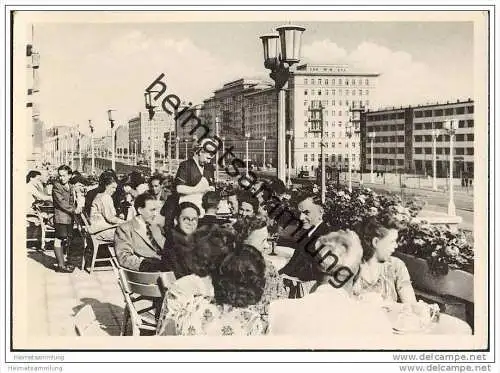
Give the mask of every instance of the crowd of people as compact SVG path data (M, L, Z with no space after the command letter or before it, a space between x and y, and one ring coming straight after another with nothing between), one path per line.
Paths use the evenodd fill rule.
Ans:
M65 262L64 247L70 244L75 216L82 215L88 219L93 234L114 246L119 265L128 269L144 272L173 272L177 281L167 290L163 301L156 305L157 335L251 335L296 333L301 334L328 335L342 333L364 334L368 333L389 334L393 331L379 304L386 302L418 304L404 263L391 255L397 247L398 225L388 217L373 217L348 231L334 230L325 219L321 202L315 194L292 193L278 180L268 180L276 199L293 206L301 226L292 235L280 228L255 184L250 191L228 182L222 189L215 182L211 162L213 155L202 141L193 150L193 156L181 163L174 180L153 174L147 181L141 174L134 172L119 179L113 170L104 171L99 177L97 188L88 185L84 177L67 166L60 166L50 194L44 192L39 171L30 171L27 179L31 201L53 201L56 239L54 250L58 264L55 271L72 272L74 268ZM290 248L294 253L282 268L277 268L270 259L270 247L275 244ZM304 289L304 296L290 295L296 283ZM338 268L347 268L352 275L339 279ZM296 237L307 237L307 248L302 240Z

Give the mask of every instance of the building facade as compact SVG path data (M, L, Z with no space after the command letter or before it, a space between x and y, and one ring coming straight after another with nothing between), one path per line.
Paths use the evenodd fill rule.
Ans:
M458 120L458 128L454 136L453 169L453 177L459 177L464 174L473 175L474 171L474 102L470 99L466 101L461 101L394 108L375 111L367 111L361 115L361 163L364 170L371 171L371 164L372 142L367 133L374 133L373 144L373 171L402 172L433 175L433 130L437 131L436 142L436 173L438 177L446 177L449 173L450 149L450 136L443 128L443 123L448 120Z
M323 64L304 64L298 66L289 81L289 87L287 128L293 130L292 141L292 166L293 172L306 171L314 171L321 165L321 135L318 129L312 129L310 124L312 103L320 101L323 108L323 122L325 165L339 169L347 169L348 165L349 146L352 153L352 169L357 170L360 166L360 135L359 130L354 130L351 139L346 135L346 127L351 124L352 109L362 107L369 108L376 94L378 73L367 73L354 71L347 65Z
M223 87L215 91L213 96L204 101L200 114L203 123L211 129L211 133L216 134L223 140L225 149L233 148L233 155L245 161L247 152L247 138L244 134L248 134L248 159L257 165L263 165L264 157L264 142L266 150L266 163L273 164L276 159L276 149L277 97L272 83L257 79L250 79L242 78L222 85ZM216 120L219 122L216 130Z
M152 144L155 152L156 156L164 156L166 152L165 133L169 133L173 134L175 130L175 119L159 107L155 109L155 113L152 120L149 119L149 112L141 112L136 116L132 118L128 121L128 144L131 154L138 154L138 159L149 159Z

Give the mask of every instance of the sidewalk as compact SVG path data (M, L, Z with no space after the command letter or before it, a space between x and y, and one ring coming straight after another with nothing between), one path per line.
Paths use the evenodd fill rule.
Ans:
M57 273L51 268L56 261L52 249L41 252L27 248L26 272L29 289L26 295L27 306L29 311L27 328L29 336L76 336L74 316L85 306L90 305L94 312L104 334L115 336L120 335L120 327L123 316L124 302L122 294L117 282L116 276L112 270L95 271L90 276L87 271L82 271L77 267L73 273ZM79 266L81 259L81 254L70 255L69 262Z

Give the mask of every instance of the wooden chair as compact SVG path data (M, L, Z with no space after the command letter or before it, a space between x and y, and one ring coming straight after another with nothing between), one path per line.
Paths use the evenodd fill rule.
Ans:
M41 239L40 237L41 245L41 250L45 250L46 246L49 242L53 242L55 239L54 211L53 206L35 204L33 207L34 212L38 218L40 223L41 231Z
M120 267L118 270L120 287L124 296L125 304L125 309L122 327L121 331L121 335L127 335L127 325L130 318L132 325L132 336L139 336L143 330L152 334L156 333L158 311L161 306L166 289L175 281L175 275L171 272L139 272ZM146 308L139 309L144 303L149 304Z
M112 255L111 257L101 258L97 259L98 248L102 245L108 246L108 248L113 245L113 243L99 239L95 235L91 233L90 225L87 218L83 212L78 217L81 223L81 230L84 240L84 246L83 250L81 266L81 270L85 270L86 258L86 254L89 248L91 242L92 258L90 269L89 272L91 275L93 271L96 270L95 263L100 262L109 262L110 266L103 267L99 267L99 270L112 269L114 265Z

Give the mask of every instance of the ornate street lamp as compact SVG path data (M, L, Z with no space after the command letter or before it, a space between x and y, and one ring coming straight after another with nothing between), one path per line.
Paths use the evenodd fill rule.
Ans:
M353 133L353 128L350 122L346 125L346 135L348 138L348 147L349 151L348 154L348 168L349 182L348 184L349 192L352 192L352 147L351 140Z
M374 181L374 149L373 151L374 143L374 139L376 135L375 132L369 132L368 135L369 140L370 138L371 146L371 158L370 181L373 185Z
M248 132L245 133L246 153L246 157L245 161L246 165L246 174L248 177L249 173L249 145L250 133Z
M361 118L365 108L364 107L363 105L353 105L349 110L351 114L350 119L351 122L353 126L353 130L354 134L358 134L358 137L356 138L356 142L358 138L359 140L359 136L361 124ZM360 186L363 182L362 178L363 174L363 170L361 168L361 164L359 168L360 182Z
M111 150L112 160L112 164L111 168L114 170L116 169L115 166L115 146L114 127L114 119L112 113L112 112L116 110L110 109L107 111L108 115L108 119L110 123L111 129Z
M311 107L309 108L310 116L309 121L311 122L311 126L309 130L310 133L319 133L321 140L320 144L321 148L321 202L324 204L326 200L326 175L325 164L324 157L325 159L324 148L324 138L323 107L321 101L317 100L311 101Z
M453 137L455 133L458 128L458 124L457 120L448 120L443 123L443 128L449 136L450 138L449 171L449 198L448 211L448 215L452 216L456 216L456 213L454 201L453 175L453 162L454 158L453 149Z
M221 138L222 144L222 152L224 156L225 153L225 137L223 137ZM223 157L222 162L223 166L225 166L225 160ZM218 159L216 161L218 164Z
M436 129L433 129L431 133L432 134L433 144L433 157L432 161L433 165L432 164L433 170L433 181L432 185L434 191L437 191L437 184L436 173L437 169L436 168L437 157L436 152L436 142L437 138L440 134L440 131Z
M145 103L145 107L147 110L149 115L150 137L150 164L151 162L150 169L151 175L153 175L155 170L155 155L154 136L153 125L152 121L154 117L155 113L155 109L157 106L153 104L152 93L158 93L158 91L147 91L144 93Z
M265 136L262 137L263 143L263 168L265 171L266 167L266 143L267 137Z
M285 132L288 137L288 150L289 148L288 157L288 186L291 187L292 185L291 177L292 163L292 156L291 158L292 152L292 139L294 135L294 131L293 130L289 130Z
M305 28L300 26L292 25L285 25L277 28L278 34L274 33L261 36L263 46L264 64L265 68L271 70L270 76L275 82L275 87L278 92L278 124L277 129L278 149L278 160L277 175L280 180L286 183L285 140L286 142L285 91L285 86L289 79L291 73L290 68L300 61L301 38Z
M176 150L175 148L176 156L175 154L177 165L179 162L179 146L180 138L178 137L177 136L175 140L176 142Z

